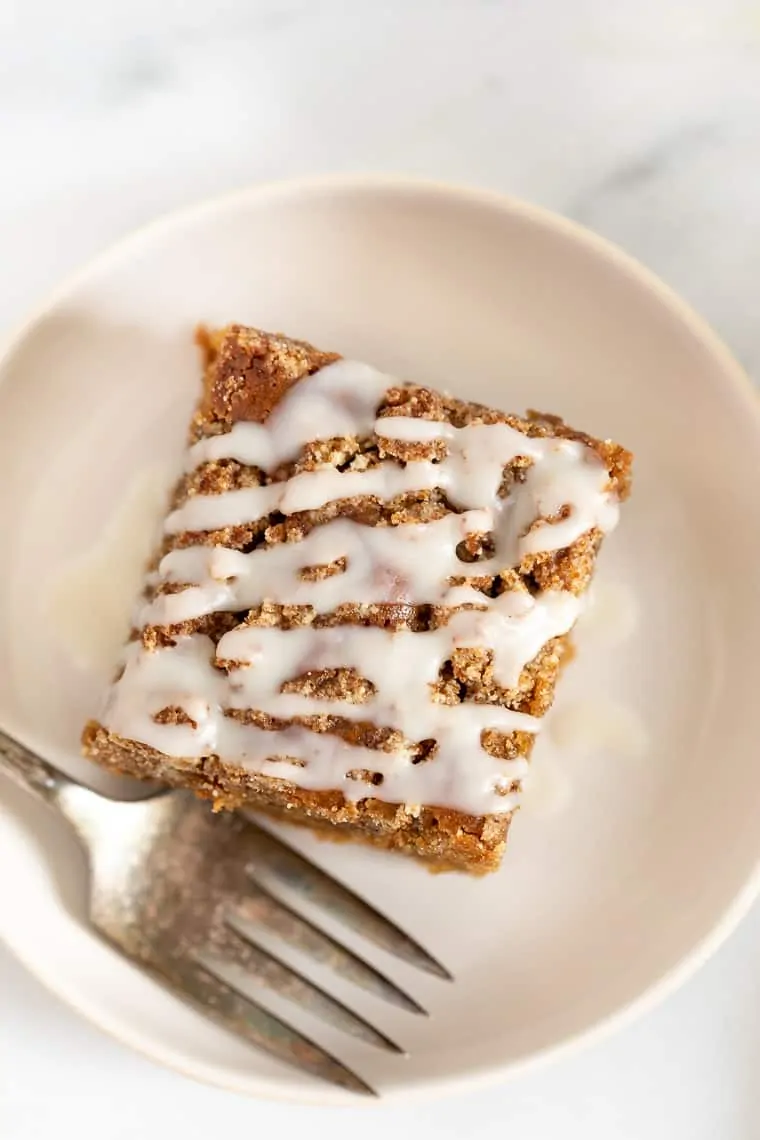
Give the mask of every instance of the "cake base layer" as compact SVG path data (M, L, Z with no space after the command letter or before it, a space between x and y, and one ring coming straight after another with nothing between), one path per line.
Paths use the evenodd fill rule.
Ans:
M439 870L453 870L485 873L498 868L505 846L512 813L475 818L449 809L421 806L412 808L371 798L356 802L346 801L339 791L312 792L279 782L213 758L185 760L169 758L144 745L120 739L95 722L90 722L84 731L85 754L113 772L189 790L210 801L215 811L246 808L289 822L318 828L324 836L335 839L360 840L385 849L420 857Z

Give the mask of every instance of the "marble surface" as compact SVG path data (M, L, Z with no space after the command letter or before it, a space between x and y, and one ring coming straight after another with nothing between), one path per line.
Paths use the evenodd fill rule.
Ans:
M135 224L199 197L262 179L335 169L399 171L489 186L548 205L615 240L658 272L711 321L755 377L760 373L755 277L760 245L760 5L749 0L628 0L342 0L219 0L111 1L6 0L0 7L0 337L64 274ZM328 1112L249 1102L195 1085L149 1064L76 1019L0 950L0 1133L9 1140L35 1140L55 1134L150 1140L179 1125L185 1138L307 1126L311 1137L379 1137L394 1129L416 1137L487 1136L497 1129L520 1137L667 1138L746 1140L760 1136L755 1090L760 1060L760 912L758 908L699 975L656 1011L612 1039L528 1076L471 1097L408 1110Z

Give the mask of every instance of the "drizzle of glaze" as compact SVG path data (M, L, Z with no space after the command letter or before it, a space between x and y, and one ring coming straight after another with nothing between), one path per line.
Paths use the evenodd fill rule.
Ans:
M356 438L370 431L377 407L386 391L396 383L394 379L365 364L341 360L323 368L299 383L297 389L276 406L264 425L250 422L237 422L227 434L200 440L188 450L186 470L191 471L209 460L230 459L264 470L273 470L299 453L306 444L316 440L335 438Z
M309 789L339 788L347 799L359 799L371 794L399 803L450 805L475 813L513 810L517 803L509 788L526 774L526 760L498 761L477 745L480 733L487 728L535 732L539 725L529 716L496 706L472 706L467 717L459 716L460 706L439 705L429 700L416 708L419 714L411 728L423 735L428 725L438 733L440 753L434 760L416 764L408 741L387 752L349 744L339 737L294 726L275 732L239 721L225 714L236 707L250 707L235 690L235 682L213 665L214 645L207 637L196 635L180 639L174 647L147 653L135 642L128 647L124 674L112 691L105 720L114 733L140 740L176 758L217 754L254 772L286 779ZM256 699L257 711L274 710L278 716L335 714L334 703L320 705L294 694L279 694L268 682L268 661L257 677L262 697ZM181 707L188 720L179 724L158 724L153 717L166 707ZM340 715L353 720L369 719L367 704L341 704ZM382 777L380 786L355 778L361 769ZM253 629L242 633L277 634L279 630ZM386 696L384 708L393 708L393 696ZM375 632L389 639L394 636L381 629ZM430 765L436 766L433 780L430 775ZM429 799L431 785L435 798Z
M606 489L610 477L602 461L586 446L574 440L529 437L506 424L473 424L458 429L447 423L436 423L438 438L447 441L448 453L443 461L415 460L403 466L387 460L365 470L343 472L328 464L296 475L288 480L211 495L195 494L167 517L166 533L200 532L249 523L276 511L286 515L321 508L328 503L366 495L386 501L406 492L442 488L454 505L463 509L492 509L495 515L496 565L513 565L526 554L565 548L595 526L605 533L616 526L618 505ZM429 443L431 422L405 417L385 417L373 424L377 437L415 442L414 432L424 422ZM500 499L499 492L504 466L511 460L523 456L533 461L517 494ZM219 455L225 435L214 437L214 458L231 457ZM569 508L564 517L557 517L565 506ZM232 449L235 455L242 453L239 445Z
M467 581L516 566L525 555L564 548L593 528L605 532L615 527L618 509L606 466L589 446L574 440L530 437L506 424L472 424L460 429L444 422L392 415L375 419L383 394L396 382L366 366L340 361L302 381L290 391L264 425L240 422L228 433L200 441L189 451L188 470L211 460L231 458L269 473L297 457L305 443L327 439L376 436L387 452L396 444L435 444L436 459L384 460L361 471L319 467L284 480L213 495L193 494L166 519L165 533L203 532L256 522L275 510L287 516L360 495L389 501L402 492L440 488L459 512L430 523L366 527L341 518L319 526L300 540L243 552L200 544L171 551L162 561L152 585L175 590L158 593L141 611L138 625L173 625L217 612L240 612L268 602L311 607L319 615L345 604L408 603L452 608L433 629L417 632L351 625L283 629L241 624L215 645L202 634L179 635L169 647L149 651L137 640L126 651L124 672L111 690L103 722L112 732L189 761L211 754L309 789L339 789L349 800L371 796L406 805L435 805L479 815L513 811L528 762L495 758L482 744L484 731L536 733L540 722L510 708L466 700L453 706L437 701L431 688L444 664L457 650L490 649L494 682L514 691L525 668L552 639L571 630L581 602L570 592L545 591L533 596L521 585L492 599ZM285 683L316 670L350 668L369 683L373 694L360 704L283 691ZM394 730L379 750L353 745L319 720L327 716ZM456 548L467 535L490 535L493 556L473 564L460 561ZM507 497L500 494L505 465L519 456L529 463ZM304 569L337 564L341 568L325 577L304 576ZM420 762L415 744L434 740L434 753ZM261 716L302 721L283 728L261 723ZM181 710L181 717L155 719L167 708Z

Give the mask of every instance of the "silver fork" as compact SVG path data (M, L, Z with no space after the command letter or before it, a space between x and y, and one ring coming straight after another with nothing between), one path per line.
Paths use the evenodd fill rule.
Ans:
M450 973L412 938L347 888L240 813L213 814L208 806L184 791L163 792L135 802L107 799L64 775L20 743L0 731L0 769L47 802L69 821L87 851L89 867L88 917L97 934L187 1002L259 1048L319 1078L359 1093L376 1095L372 1088L338 1059L253 999L228 971L252 979L352 1035L387 1050L401 1054L401 1048L362 1017L265 948L255 935L262 928L372 993L414 1014L426 1013L420 1004L380 971L270 893L264 882L273 879L320 907L382 949L439 978L450 979Z

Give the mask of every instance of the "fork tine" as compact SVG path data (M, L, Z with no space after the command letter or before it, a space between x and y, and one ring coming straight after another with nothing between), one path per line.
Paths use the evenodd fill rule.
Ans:
M369 992L410 1012L426 1015L426 1010L414 999L383 974L274 896L258 883L251 883L252 894L240 900L227 922L244 937L250 936L243 923L264 926L286 944L308 955Z
M315 1016L368 1043L395 1053L404 1052L398 1045L338 1000L261 946L254 939L242 934L227 919L224 928L215 932L209 950L197 956L207 970L237 990L236 981L227 975L225 968L231 965L243 971L252 979L300 1006Z
M317 1078L352 1092L373 1096L378 1094L356 1074L311 1040L249 998L245 997L225 982L215 976L200 962L189 960L175 960L169 969L158 971L161 977L180 997L229 1031L279 1059Z
M303 897L324 909L347 926L386 951L414 966L445 980L453 980L449 971L420 945L390 920L373 908L350 889L327 874L270 833L249 821L258 834L253 845L260 857L248 870L255 880L259 872L270 873L281 883L297 891Z

